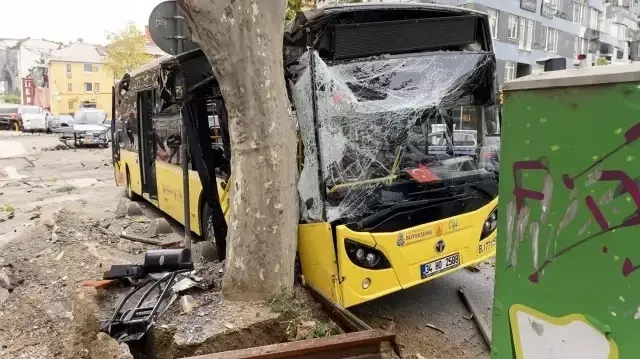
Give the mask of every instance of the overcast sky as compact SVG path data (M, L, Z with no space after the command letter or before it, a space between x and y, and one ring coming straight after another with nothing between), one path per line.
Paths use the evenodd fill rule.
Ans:
M106 44L105 32L121 29L130 20L136 22L142 30L147 23L150 14L154 7L164 0L0 0L2 17L0 21L0 38L44 38L57 41L68 42L81 38L87 43Z

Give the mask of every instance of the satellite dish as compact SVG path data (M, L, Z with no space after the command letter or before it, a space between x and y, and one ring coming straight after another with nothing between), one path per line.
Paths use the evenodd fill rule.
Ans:
M176 1L165 1L157 5L152 11L149 18L149 31L152 39L157 46L163 51L172 55L178 54L178 42L182 39L182 52L184 52L199 48L199 45L195 42L186 22L183 17L178 20L179 10Z

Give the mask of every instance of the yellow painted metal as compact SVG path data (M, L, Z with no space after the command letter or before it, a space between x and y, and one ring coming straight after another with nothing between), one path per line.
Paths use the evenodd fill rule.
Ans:
M158 201L152 200L142 192L142 184L140 167L138 161L138 154L134 152L121 149L120 154L120 160L116 165L116 177L118 185L125 186L126 170L128 167L131 184L131 188L133 192L141 196L174 219L184 225L182 173L180 166L158 161L155 163L158 193ZM200 222L201 214L201 199L202 187L197 171L189 170L191 230L198 235L202 235ZM222 188L220 181L218 183L218 190L222 199L221 206L224 214L228 217L229 201L228 191Z
M342 225L335 228L338 246L338 261L341 279L342 305L348 307L368 301L399 290L408 288L448 274L456 270L487 260L495 255L496 241L496 231L480 242L482 227L491 211L496 208L498 200L494 200L477 211L405 229L401 231L386 233L371 233L355 232ZM375 248L383 253L391 264L391 269L371 270L356 266L347 256L344 244L346 238ZM460 264L457 268L437 274L425 279L421 278L420 265L454 254L460 253ZM441 239L445 242L445 250L441 253L437 253L435 243ZM371 283L367 289L362 289L362 282L367 277ZM401 232L404 243L399 247L398 242Z
M300 224L298 228L298 249L300 262L305 281L311 285L327 297L332 299L337 303L342 303L342 297L338 283L338 267L336 262L335 251L331 226L326 222L320 222L322 223Z
M305 281L322 293L344 307L350 307L443 276L456 270L485 260L495 255L496 232L480 242L480 236L485 219L497 205L497 198L478 210L458 216L405 229L401 231L386 233L355 232L343 225L335 227L335 241L330 224L326 222L298 225L298 251ZM182 178L180 166L157 162L158 200L155 206L183 224L182 203ZM383 253L392 265L389 269L371 270L356 266L347 256L344 244L346 238L375 248ZM426 279L421 279L420 265L454 253L460 253L460 266L453 270L443 272ZM121 177L128 166L132 191L142 196L140 172L137 153L122 150L119 165ZM200 199L202 187L196 171L190 171L191 220L193 232L200 235ZM223 189L219 181L218 187L223 212L228 221L230 203L229 184ZM440 238L447 244L443 253L436 253L435 244ZM367 289L362 289L362 281L369 278L370 284ZM401 232L404 240L403 246L397 244ZM125 181L118 181L118 185L124 185ZM366 184L372 181L364 181L359 184Z

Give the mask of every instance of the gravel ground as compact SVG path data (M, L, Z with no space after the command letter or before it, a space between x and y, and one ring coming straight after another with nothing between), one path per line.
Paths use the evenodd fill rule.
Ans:
M436 359L489 359L490 353L474 321L470 318L468 309L458 296L458 288L464 286L483 312L484 320L491 324L491 308L493 300L494 273L493 260L479 266L480 272L474 273L464 269L421 285L360 305L352 310L355 314L373 327L389 329L396 333L405 355L420 354L425 358ZM433 326L445 332L432 329L427 325Z

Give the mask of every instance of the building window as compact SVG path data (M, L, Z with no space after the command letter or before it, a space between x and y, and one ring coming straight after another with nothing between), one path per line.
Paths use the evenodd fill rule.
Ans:
M573 13L572 20L574 23L578 23L584 25L588 25L588 17L589 11L588 13L589 8L586 6L582 4L576 3L572 3L573 9Z
M543 26L543 32L544 50L547 51L552 52L556 52L557 50L558 34L557 30L546 26Z
M553 10L554 10L554 12L559 10L559 0L544 0L544 4L546 5Z
M85 92L90 93L88 92L93 92L93 84L91 83L86 83L84 84L85 90Z
M589 18L588 27L595 30L599 30L600 28L600 20L601 12L596 9L590 7L589 12L590 10Z
M510 39L517 40L518 30L518 17L513 15L509 15L508 24L508 38Z
M490 30L493 37L495 39L497 38L498 22L499 13L498 10L489 8L488 9L487 8L489 20Z
M516 75L516 62L512 61L506 61L505 68L505 82L515 79Z
M532 47L534 26L534 21L520 17L519 22L519 29L518 33L519 47L522 51L523 50L531 51Z
M68 92L72 92L73 90L72 83L68 83L68 87L67 88Z
M68 106L69 110L74 110L75 108L75 101L73 100L69 100L68 102Z
M94 85L94 89L96 93L100 93L100 85L99 83L95 83Z
M84 72L88 72L89 73L93 72L93 68L92 64L84 64Z
M72 76L71 64L66 64L66 72L67 78L71 78Z

